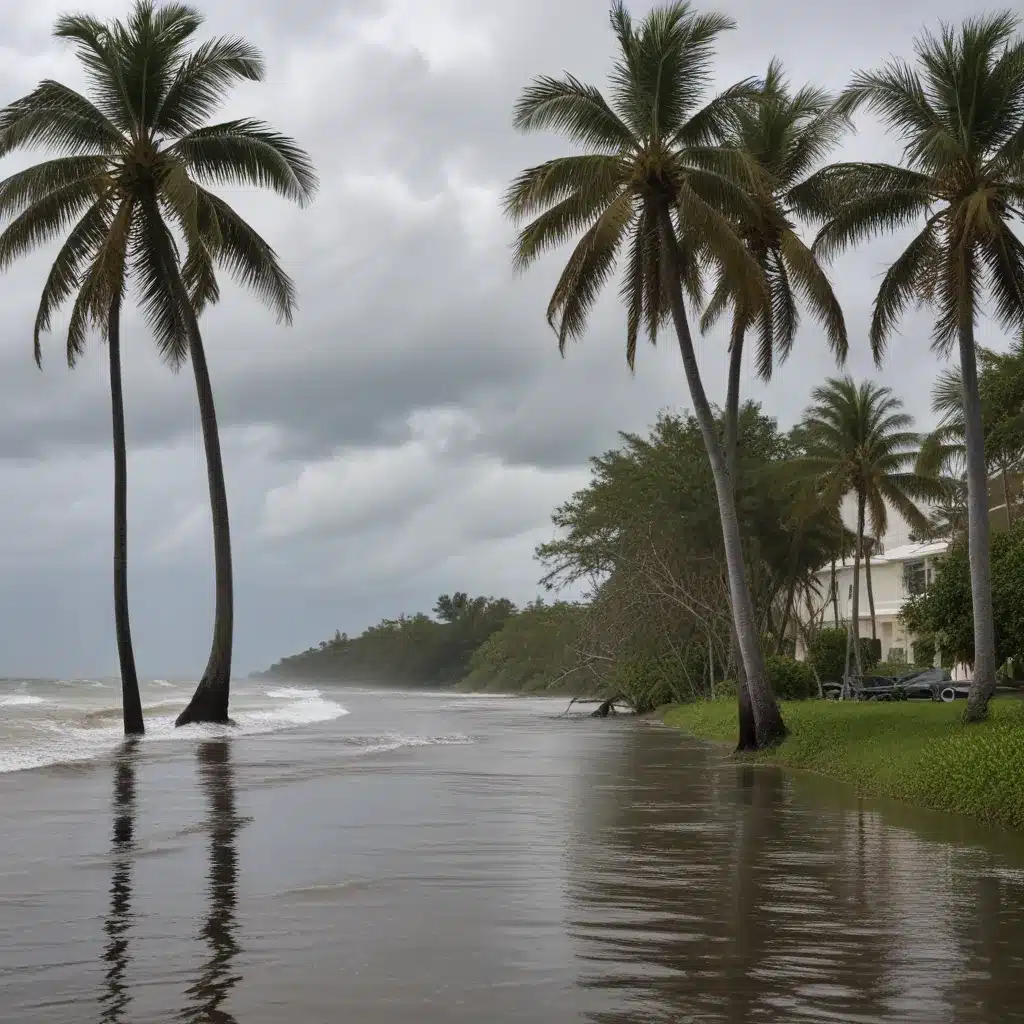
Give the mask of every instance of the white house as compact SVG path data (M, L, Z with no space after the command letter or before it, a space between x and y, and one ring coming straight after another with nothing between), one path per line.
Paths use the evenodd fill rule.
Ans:
M905 543L883 549L871 558L871 571L877 633L881 643L883 661L896 660L913 661L912 641L899 617L903 606L909 597L923 593L932 583L935 559L946 550L949 542L942 540L928 543ZM850 558L846 563L836 565L836 601L830 598L832 573L831 566L824 566L817 574L821 584L818 606L823 608L822 624L843 626L851 619L853 591L853 562ZM859 619L861 637L871 637L871 624L865 568L862 563L860 574ZM806 652L798 639L796 656L802 660ZM805 618L808 614L805 608L801 613Z

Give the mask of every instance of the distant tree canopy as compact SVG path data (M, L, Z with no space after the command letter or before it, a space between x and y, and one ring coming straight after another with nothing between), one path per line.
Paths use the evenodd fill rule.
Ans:
M431 617L423 613L386 620L351 639L343 634L273 666L269 674L276 678L429 686L459 683L476 690L624 693L640 709L671 699L683 700L711 692L716 682L735 677L721 529L710 470L697 423L692 417L663 415L647 437L623 433L619 447L592 460L592 480L553 513L559 537L538 549L546 586L555 591L570 583L588 588L584 602L536 601L518 611L507 599L471 598L463 591L438 597ZM788 653L797 606L826 605L814 571L841 554L850 541L835 511L808 500L788 466L801 451L799 436L785 434L751 402L740 414L737 498L758 625L772 653Z
M472 653L515 612L515 606L505 598L478 597L470 599L465 593L440 596L434 610L441 622L422 613L383 620L354 638L336 631L334 638L297 655L284 658L271 667L265 675L283 679L434 686L456 683L467 674Z

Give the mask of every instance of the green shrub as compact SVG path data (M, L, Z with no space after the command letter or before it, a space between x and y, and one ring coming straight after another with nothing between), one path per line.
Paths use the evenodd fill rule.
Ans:
M731 679L725 679L723 680L717 680L714 684L713 693L714 699L736 698L737 694L736 681Z
M926 635L914 640L911 645L914 664L921 666L931 666L935 663L936 645L935 637L931 635Z
M785 656L776 656L765 658L766 668L768 679L776 696L782 700L806 700L816 692L816 685L812 669L808 664Z
M923 666L917 666L903 662L896 662L888 661L886 662L880 662L871 669L871 675L879 677L893 677L906 675L912 672L921 670L932 667L929 665Z
M881 660L882 654L882 649L881 640L876 637L874 638L865 638L867 643L862 645L862 660L866 670L868 667L868 660L873 667Z
M846 630L841 628L828 628L819 630L810 643L808 651L808 659L823 682L837 682L841 680L844 671L846 644Z

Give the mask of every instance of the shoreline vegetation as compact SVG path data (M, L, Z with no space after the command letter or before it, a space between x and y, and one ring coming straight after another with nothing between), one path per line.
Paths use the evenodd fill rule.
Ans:
M792 731L783 743L772 750L735 755L738 760L805 770L852 785L858 795L889 798L912 805L966 816L989 826L1024 831L1024 701L1012 698L995 698L987 721L963 728L961 705L926 702L801 701L784 703L784 713ZM662 722L697 739L735 746L736 699L718 699L660 708Z

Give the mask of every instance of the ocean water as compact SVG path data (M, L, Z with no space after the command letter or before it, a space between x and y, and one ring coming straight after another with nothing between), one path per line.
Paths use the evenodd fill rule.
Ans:
M0 774L91 760L112 754L124 740L119 681L91 679L57 680L0 679ZM146 728L145 743L174 742L265 734L333 721L350 714L342 700L314 686L273 684L249 680L233 683L231 701L232 726L191 725L176 729L174 719L187 704L195 688L195 682L157 679L140 683ZM371 753L441 742L463 742L465 738L374 731L347 735L344 740L353 753Z

